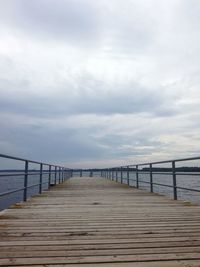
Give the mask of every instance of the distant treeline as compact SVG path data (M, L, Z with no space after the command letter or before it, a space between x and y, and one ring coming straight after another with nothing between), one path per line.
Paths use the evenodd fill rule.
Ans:
M176 171L179 172L200 172L200 167L188 167L182 166L184 167L176 167ZM79 172L83 171L88 172L99 172L108 170L108 169L104 169L95 168L93 169L73 169L74 172ZM172 168L162 167L152 167L152 171L155 172L172 172ZM130 168L132 167L127 168L123 167L118 167L120 168L113 168L109 169L110 170L115 171L122 171L126 172L127 170L135 172L136 170L136 168ZM24 169L7 169L5 170L0 170L0 172L4 173L9 172L24 172ZM142 167L144 168L139 168L139 171L149 172L151 168L147 167ZM29 172L39 172L39 169L29 169ZM43 169L43 171L50 171L47 169ZM52 172L54 171L52 168Z
M200 167L176 167L176 171L181 172L200 172ZM164 172L168 172L172 171L172 168L164 168L154 167L153 166L152 171L156 172L160 172L160 171ZM144 171L150 171L150 168L146 168L148 167L141 169Z
M200 172L200 167L186 167L182 166L184 167L176 167L176 171L179 172ZM152 171L155 172L172 172L172 168L162 167L152 167ZM96 169L82 169L82 172L83 171L92 172L90 171L97 172L105 171L109 169L102 169L94 168ZM121 167L123 168L112 168L110 169L109 170L118 171L127 171L127 168ZM144 168L140 168L139 171L144 171L149 172L150 170L150 168L146 167L142 167ZM128 170L131 171L136 171L136 168L130 168L129 166ZM81 171L81 169L75 169L72 171L76 172L80 172Z

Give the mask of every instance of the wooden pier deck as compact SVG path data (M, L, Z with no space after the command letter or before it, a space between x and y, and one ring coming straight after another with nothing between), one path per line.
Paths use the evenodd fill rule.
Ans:
M80 177L82 178L74 178L54 187L40 195L33 197L25 203L18 204L0 213L0 266L20 266L55 267L68 266L72 267L79 266L83 267L104 266L114 267L119 266L132 267L170 267L181 266L185 267L200 266L200 206L187 205L178 201L169 200L168 198L133 188L100 178Z

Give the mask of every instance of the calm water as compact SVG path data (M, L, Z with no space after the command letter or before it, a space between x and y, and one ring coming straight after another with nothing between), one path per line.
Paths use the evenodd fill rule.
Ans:
M23 188L24 182L24 176L19 176L15 177L0 177L0 193L1 193L17 189ZM14 193L4 196L0 196L0 210L4 209L12 204L19 202L23 200L23 191L19 191L19 192ZM29 177L28 182L28 186L34 185L39 183L39 175L33 175ZM28 197L37 194L39 190L39 186L38 185L27 189L27 193ZM44 174L43 177L43 182L46 184L43 184L43 190L46 190L48 187L48 175Z
M177 186L186 188L200 190L200 174L197 176L193 176L190 174L186 175L177 175ZM182 200L189 201L200 204L200 192L195 192L179 189L177 189L177 191L178 199ZM172 186L173 182L172 175L167 173L162 175L158 174L154 174L153 177L153 182ZM153 185L153 189L155 193L157 193L169 196L171 198L173 198L173 188L161 186L159 185ZM139 188L149 191L150 191L150 184L144 183L142 181L146 182L150 182L149 174L141 174L140 172L139 177ZM130 175L130 185L135 186L136 186L136 176L133 172ZM125 172L122 177L127 178L127 176ZM127 180L125 179L123 183L127 183Z
M3 192L16 189L24 187L23 186L24 179L23 175L18 177L0 177L0 193ZM197 176L193 176L190 174L186 175L177 175L177 186L179 186L194 189L200 189L200 174ZM0 197L0 210L4 209L10 205L23 200L23 190L6 196ZM200 204L200 192L194 192L178 189L178 199L189 201ZM172 185L172 175L166 174L162 175L158 174L154 174L153 179L154 183L160 183L168 185ZM154 192L155 192L169 196L173 199L173 188L164 187L162 186L154 185ZM139 179L139 188L149 191L150 187L150 184L142 183L142 181L149 182L149 174L140 174ZM39 175L34 175L29 177L28 181L28 185L33 185L39 183ZM38 193L39 187L40 186L36 186L28 189L28 196L30 196ZM130 186L136 186L136 178L134 173L130 173ZM48 183L48 174L44 175L43 182L46 182L43 185L43 190L46 190L48 186L47 181ZM124 180L122 181L127 184L127 173L124 171L123 176ZM89 172L83 174L83 180L85 176L89 176ZM99 176L101 173L95 173L94 176ZM54 181L54 177L52 177L51 183L55 182ZM120 182L120 173L118 173L118 178ZM79 176L79 173L76 173L75 176Z

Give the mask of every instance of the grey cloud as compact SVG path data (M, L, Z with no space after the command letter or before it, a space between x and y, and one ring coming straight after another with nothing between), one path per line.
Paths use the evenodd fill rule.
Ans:
M30 90L28 81L22 81L16 84L6 80L0 80L0 87L4 89L5 92L0 99L0 110L3 111L12 112L20 114L28 114L41 117L41 116L46 117L67 116L73 114L121 114L146 113L155 114L162 117L175 115L177 111L173 106L174 101L171 97L160 91L160 93L156 90L149 90L136 83L133 83L128 85L113 85L117 89L110 94L110 90L106 91L106 84L101 83L100 85L93 80L92 85L97 90L93 93L88 92L88 87L87 80L82 80L82 84L78 95L71 94L69 90L73 90L73 86L69 84L66 85L66 89L62 87L59 93L54 95L54 97L46 95L41 96L37 96L29 92ZM12 87L15 88L17 87L27 89L20 96L8 93L6 92L12 91ZM91 76L90 81L93 79Z
M64 158L66 162L66 166L75 161L80 161L84 159L91 158L95 159L103 157L104 150L99 146L95 139L92 138L86 130L85 134L83 130L80 132L74 129L69 129L67 126L63 129L57 128L56 125L53 127L49 127L42 123L34 123L30 124L25 121L21 121L18 125L17 122L14 127L10 124L2 129L0 136L2 143L6 142L4 148L1 144L1 153L8 153L8 145L15 148L15 152L13 149L11 154L15 153L15 155L21 156L33 159L37 159L42 161L55 162L62 162ZM1 125L5 126L5 121L1 120Z
M71 43L77 46L85 44L85 49L89 46L91 50L95 47L98 49L105 45L111 48L111 54L136 54L141 52L153 43L156 31L155 27L154 14L148 13L148 17L145 10L144 11L136 1L128 5L124 5L123 1L119 1L111 3L111 8L101 7L101 4L86 0L65 0L61 1L51 0L14 0L16 1L9 0L0 2L0 13L1 17L0 22L8 27L9 26L17 31L24 32L28 37L42 40L49 39L52 43L62 41ZM123 11L121 7L123 5Z
M17 0L15 1L9 0L4 2L0 1L0 12L2 19L0 20L2 24L10 25L10 27L15 28L29 35L31 32L31 38L33 37L42 39L47 38L54 39L56 42L63 39L64 40L78 44L78 42L86 42L94 40L98 35L98 25L97 16L95 15L94 5L88 3L87 1L71 0L58 1L54 0L32 0L28 1L24 0Z
M15 99L8 98L0 100L0 109L8 112L12 112L20 114L24 114L24 113L40 117L53 117L69 115L76 114L120 114L141 113L143 112L147 113L156 114L159 116L173 116L177 112L167 105L167 101L163 105L163 100L156 96L147 96L135 97L133 93L132 97L128 94L122 95L115 94L117 95L107 96L87 96L69 97L68 99L64 97L52 99L50 99L47 97L37 97L31 98L31 95L27 98L19 99L16 103Z

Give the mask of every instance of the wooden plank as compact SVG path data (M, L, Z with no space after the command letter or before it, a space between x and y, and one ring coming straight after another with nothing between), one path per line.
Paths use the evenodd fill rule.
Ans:
M27 266L32 264L36 265L47 264L56 264L89 263L105 263L114 262L112 263L121 262L121 263L128 262L140 262L149 261L180 260L200 260L200 254L198 253L178 253L174 254L169 253L169 254L153 254L131 255L115 255L105 256L107 255L99 256L94 256L64 257L47 257L36 258L38 257L32 258L4 258L0 259L0 265L6 265L4 266L11 265L9 266L23 265Z
M180 253L188 254L189 253L200 253L200 247L192 247L194 246L188 247L180 247L176 246L178 247L152 248L133 248L115 249L95 249L97 250L92 249L82 250L84 249L78 250L53 250L49 251L45 250L37 251L19 251L13 252L15 251L0 252L0 258L21 258L54 257L72 257L93 256L112 256L117 255L115 256L124 255L141 255L145 254L151 255L155 254L159 257L160 254L173 254L173 253L177 255Z
M167 241L169 242L162 242L134 243L109 243L103 244L105 243L95 244L83 244L79 245L75 244L59 245L54 244L44 245L31 245L23 246L25 245L17 246L2 246L1 248L1 252L5 252L30 251L55 251L59 250L59 251L63 250L65 251L76 250L80 251L81 250L88 250L93 249L91 250L108 249L113 249L140 248L163 248L184 247L199 247L200 245L200 241L187 241L171 242Z
M199 267L200 265L200 261L194 260L181 261L183 260L179 261L162 261L162 263L158 262L141 262L123 263L123 267L166 267ZM94 264L64 264L42 265L38 265L36 266L39 267L81 267L121 267L122 265L122 263L96 263L98 264L92 263ZM29 267L35 267L36 265L32 265ZM9 267L11 266L7 266L5 267Z

